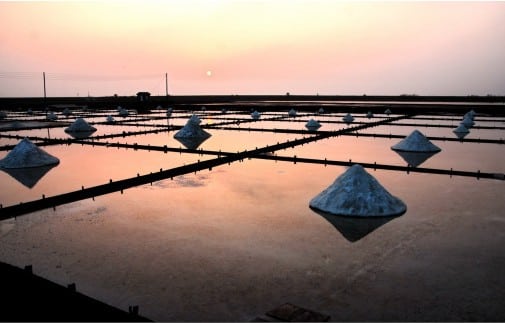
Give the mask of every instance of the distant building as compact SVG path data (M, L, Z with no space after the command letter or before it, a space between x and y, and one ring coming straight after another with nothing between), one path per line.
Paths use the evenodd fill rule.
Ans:
M149 101L150 93L148 92L138 92L137 94L137 98L139 102L144 102Z

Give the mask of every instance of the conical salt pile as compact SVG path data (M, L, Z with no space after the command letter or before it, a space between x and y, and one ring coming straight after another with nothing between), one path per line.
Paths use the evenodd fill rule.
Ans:
M114 123L115 121L112 115L108 115L106 119L106 122L109 123Z
M347 115L343 117L343 121L347 123L351 123L354 119L354 118L349 112Z
M321 107L318 111L319 114L323 114L324 113L324 109Z
M390 108L386 109L384 113L387 115L389 115L393 112L389 109Z
M199 125L201 121L196 115L192 115L192 117L187 121L186 125L177 132L174 136L176 138L207 138L211 136L211 134L202 129Z
M371 118L373 117L373 113L370 111L368 111L366 117L370 119Z
M305 126L308 130L313 131L314 131L320 128L321 126L321 124L317 121L313 119L310 119L306 124Z
M128 116L129 114L128 110L123 108L120 108L119 112L119 116L124 117Z
M93 132L97 130L97 129L89 124L82 118L77 118L74 123L73 123L68 127L64 130L64 131L68 133L71 132Z
M398 143L392 146L391 149L400 151L421 152L438 152L442 150L435 145L430 142L420 131L414 130L411 134L402 140Z
M455 133L469 133L469 131L462 122L461 124L460 122L460 124L457 128L452 131Z
M252 118L255 119L259 119L261 115L260 114L259 112L255 110L251 115Z
M50 112L47 116L46 119L52 121L58 120L57 119L58 117L57 116L54 112Z
M372 176L359 164L355 164L344 173L337 178L335 182L315 197L309 203L310 207L318 210L336 215L362 217L385 216L393 216L403 214L406 210L406 205L399 199L391 194Z
M475 118L475 114L476 114L474 110L471 110L465 114L464 117L468 117L473 120Z
M23 168L44 166L57 164L59 163L59 159L49 154L38 147L34 144L28 139L24 138L8 153L4 159L0 160L0 167L5 168Z
M463 121L461 122L466 128L470 128L475 124L472 118L470 117L465 116L463 119Z
M288 115L291 117L295 117L297 114L296 110L294 110L293 108L288 111Z
M62 113L63 114L66 116L70 115L71 113L70 109L69 108L65 108Z

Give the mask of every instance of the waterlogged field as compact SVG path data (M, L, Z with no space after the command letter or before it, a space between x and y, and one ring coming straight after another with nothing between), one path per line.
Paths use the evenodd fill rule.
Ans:
M352 124L343 123L344 111L321 114L300 111L292 118L285 112L267 112L263 107L259 120L252 120L250 112L210 110L194 112L201 118L200 126L212 136L200 142L179 141L174 137L194 111L174 110L168 119L165 110L119 118L115 109L97 112L76 110L68 118L58 114L62 127L23 129L9 128L12 121L45 121L45 114L8 113L0 129L0 161L25 135L61 162L43 173L0 170L0 210L5 220L0 221L0 260L21 267L32 264L35 273L63 285L75 282L78 291L125 310L131 305L140 305L140 314L156 321L249 321L286 302L327 314L335 321L430 320L505 320L505 249L505 207L503 174L505 170L505 119L477 114L471 132L461 141L452 131L463 117L418 115L404 118L397 114L388 116L377 110L372 119L357 113ZM345 218L317 213L308 206L311 199L331 184L352 163L377 164L366 170L407 205L407 212L398 217L375 219ZM49 197L184 166L193 165L191 170L177 176L159 176L157 180L98 196L69 201L51 208L43 208L9 219L9 207ZM390 148L417 128L442 150L415 166ZM80 115L98 130L78 141L63 130ZM307 131L304 126L311 117L322 123L318 131ZM200 163L213 160L224 161L216 166L199 168ZM451 176L450 170L468 172L465 176ZM115 116L116 123L105 123L108 114ZM224 159L240 152L241 158ZM371 124L356 131L352 127ZM495 174L486 179L478 174ZM402 118L387 122L390 117Z

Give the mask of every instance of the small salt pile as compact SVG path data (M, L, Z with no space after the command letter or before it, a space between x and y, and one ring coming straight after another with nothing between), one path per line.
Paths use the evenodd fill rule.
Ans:
M370 111L368 111L366 117L370 119L371 118L373 117L373 113Z
M50 112L49 113L46 118L47 120L54 121L58 119L57 115L53 112L52 111Z
M318 130L321 126L321 124L317 121L313 119L311 119L306 123L305 127L310 131L314 131Z
M296 117L297 113L296 110L294 110L293 108L288 111L288 116L291 117Z
M68 127L67 127L64 131L68 133L77 132L93 132L97 130L96 128L92 126L88 123L82 118L78 118Z
M207 138L211 136L211 134L202 129L199 125L201 121L199 117L195 115L192 115L187 122L185 126L178 131L174 136L174 138Z
M252 118L256 120L260 118L260 116L261 116L259 112L255 110L251 115Z
M348 114L343 117L343 121L347 123L348 124L353 122L354 118L349 112Z

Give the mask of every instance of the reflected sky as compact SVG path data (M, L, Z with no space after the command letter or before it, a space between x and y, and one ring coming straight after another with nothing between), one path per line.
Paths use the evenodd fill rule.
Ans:
M246 160L216 168L127 190L58 207L0 223L2 260L20 266L31 263L38 274L64 285L71 281L76 283L80 291L121 308L138 303L144 316L161 321L246 321L287 300L327 313L338 319L344 313L339 304L345 299L354 310L354 291L367 291L367 282L376 278L383 267L395 263L394 271L410 276L414 267L417 277L416 292L427 298L433 291L440 295L430 284L449 283L454 279L454 264L460 270L485 270L474 261L485 261L499 256L493 246L505 224L499 215L504 206L503 182L424 174L409 174L377 170L372 174L388 191L404 200L408 207L407 213L386 223L368 227L372 231L364 235L361 227L341 230L308 207L309 200L345 171L345 167L285 163L260 160ZM471 262L460 245L470 240L487 251L474 253ZM387 299L397 306L399 301L389 295L364 292L369 300ZM399 273L393 287L412 286L412 280L404 281ZM477 275L478 284L490 283L491 277ZM478 287L472 293L501 287L493 285ZM425 271L430 273L429 282L423 278ZM457 297L445 291L446 299ZM419 265L428 261L429 269Z

